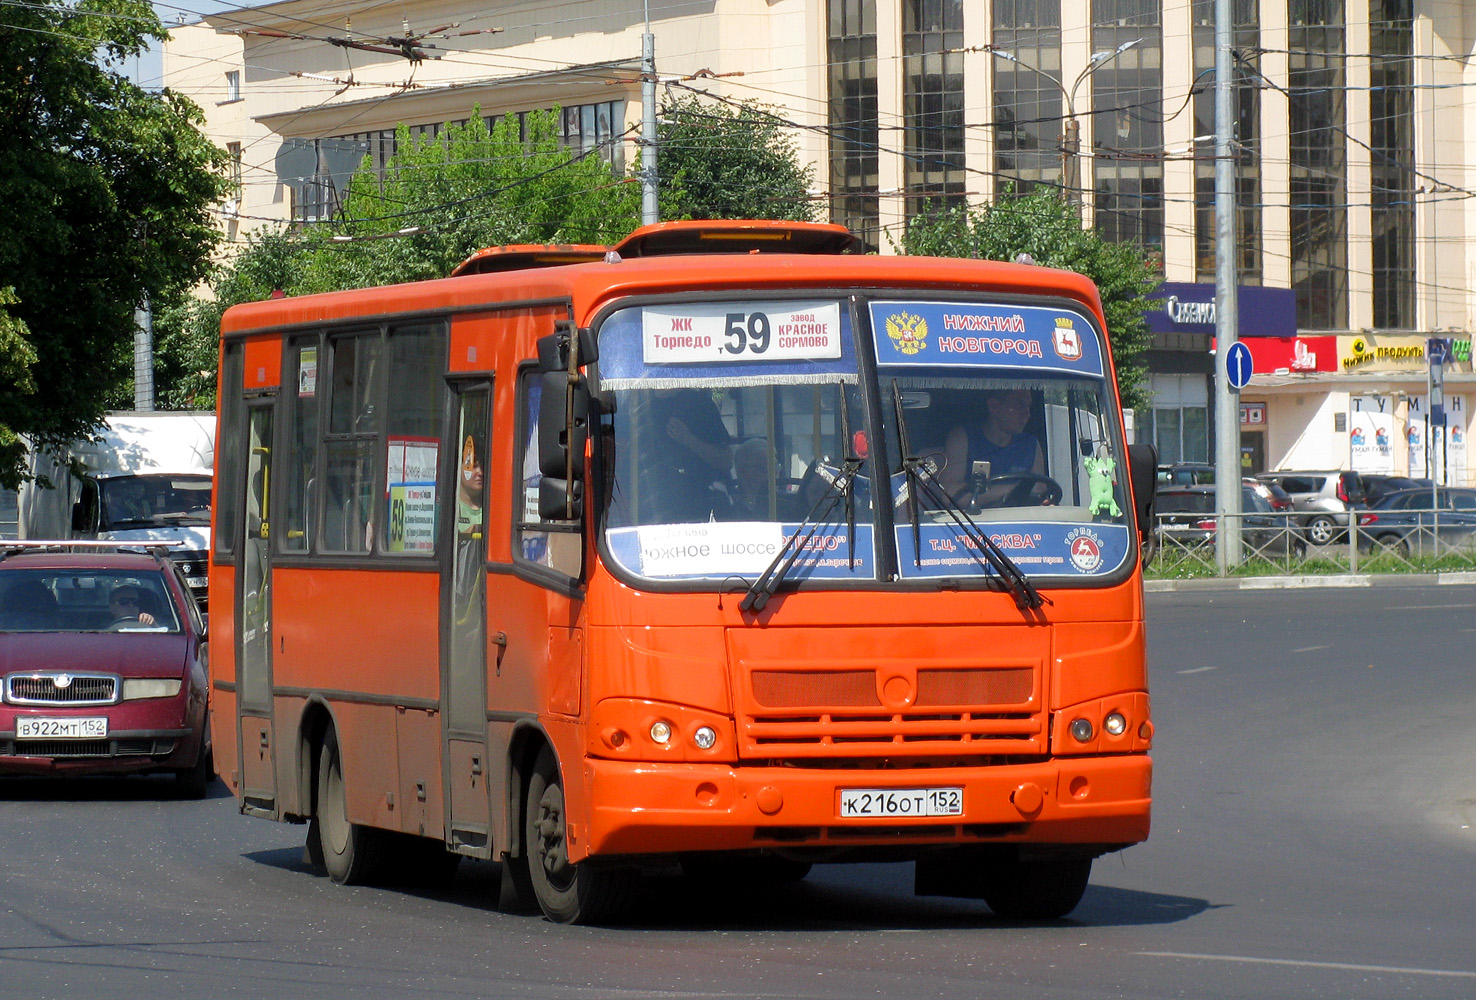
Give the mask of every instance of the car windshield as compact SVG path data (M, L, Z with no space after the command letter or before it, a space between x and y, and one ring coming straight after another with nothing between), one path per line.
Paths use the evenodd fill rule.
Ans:
M873 579L884 556L903 578L986 577L1000 572L982 553L970 521L1027 574L1079 576L1112 573L1130 558L1126 467L1098 332L1086 315L1071 309L917 301L869 303L876 366L860 364L849 304L838 300L686 302L618 310L601 325L597 386L615 405L604 419L605 539L612 561L633 574L656 579L754 579L799 535L805 549L785 578ZM885 470L871 441L878 432L885 439ZM889 521L894 535L883 539L875 528ZM879 379L867 385L859 373L872 370Z
M100 530L110 530L187 525L208 525L210 520L211 476L206 475L134 475L105 478L99 481L101 508Z
M96 569L6 569L0 569L0 632L127 632L178 633L181 627L161 572L126 572Z

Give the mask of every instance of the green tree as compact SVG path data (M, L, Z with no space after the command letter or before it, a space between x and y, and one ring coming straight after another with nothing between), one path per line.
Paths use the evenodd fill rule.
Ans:
M175 301L204 276L217 235L209 210L225 191L224 154L202 137L200 110L179 94L145 92L117 71L123 62L166 34L146 0L32 0L0 7L0 205L0 274L9 288L0 343L0 369L25 368L30 378L0 380L0 483L15 485L24 474L24 451L16 436L25 435L35 444L59 443L86 434L101 420L109 393L132 377L119 347L132 341L134 307L146 294L156 303Z
M214 388L193 364L214 369L220 319L230 305L267 298L275 292L298 295L445 277L458 264L481 248L509 244L610 243L626 235L638 224L640 191L593 150L581 153L562 145L558 135L559 109L529 113L521 136L517 119L508 116L490 130L476 108L467 124L446 125L437 136L413 137L403 125L397 130L397 150L381 177L366 160L350 179L339 215L334 221L256 234L233 260L217 269L210 282L213 297L184 304L155 322L159 340L181 360L167 398L214 401Z
M658 187L662 220L697 219L766 219L812 221L816 210L808 194L813 170L802 162L792 135L793 126L761 104L750 102L730 103L708 100L690 94L666 99L661 106L658 130Z
M959 207L930 211L910 220L899 250L908 254L1010 261L1025 253L1038 265L1079 272L1092 279L1098 288L1111 342L1122 406L1140 411L1149 405L1143 356L1150 339L1144 313L1153 306L1148 297L1160 284L1156 264L1140 245L1105 241L1096 231L1083 229L1073 209L1056 194L1046 189L1022 196L1003 198L974 209Z

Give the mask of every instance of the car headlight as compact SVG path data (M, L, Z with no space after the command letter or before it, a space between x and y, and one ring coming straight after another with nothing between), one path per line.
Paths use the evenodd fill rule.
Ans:
M168 679L124 678L122 688L122 700L131 700L174 697L181 691L182 681L178 678Z

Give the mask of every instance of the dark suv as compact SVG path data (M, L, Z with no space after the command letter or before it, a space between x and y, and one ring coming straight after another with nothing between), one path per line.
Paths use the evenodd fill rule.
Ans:
M1328 545L1342 540L1350 520L1349 511L1366 508L1364 483L1357 472L1332 470L1328 471L1279 471L1262 474L1258 479L1278 486L1291 496L1294 511L1300 514L1309 541L1317 545Z

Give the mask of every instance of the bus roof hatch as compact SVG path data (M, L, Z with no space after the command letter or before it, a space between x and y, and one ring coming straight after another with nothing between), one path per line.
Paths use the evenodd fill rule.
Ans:
M689 220L654 224L638 228L613 248L623 258L697 254L766 252L774 253L827 254L864 253L864 242L844 227L834 224L773 220Z

